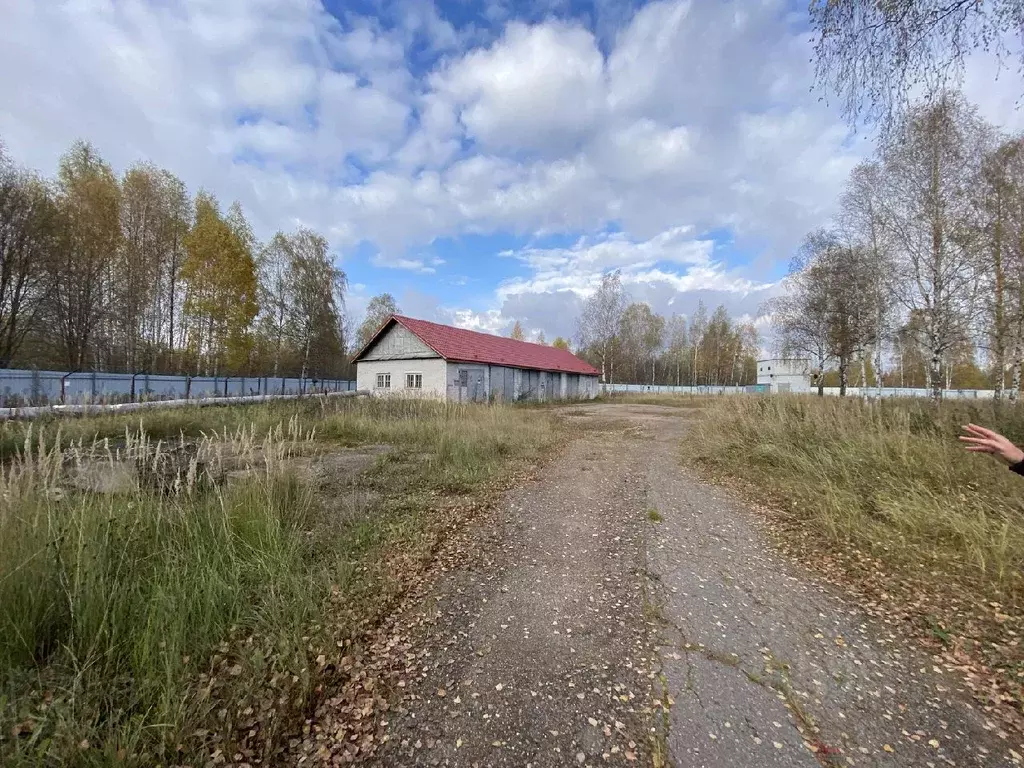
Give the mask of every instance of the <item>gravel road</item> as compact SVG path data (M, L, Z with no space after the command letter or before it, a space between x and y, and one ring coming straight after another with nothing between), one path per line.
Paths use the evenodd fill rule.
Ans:
M678 447L687 430L687 411L653 406L600 405L565 409L566 418L587 428L539 477L509 494L505 507L480 536L486 556L442 575L429 598L407 617L419 662L389 723L387 740L374 758L377 765L532 766L666 765L707 768L842 765L867 766L991 766L1016 764L1010 747L1020 752L958 694L957 681L937 671L929 658L862 615L795 565L774 554L749 511L718 489L703 484L680 468Z

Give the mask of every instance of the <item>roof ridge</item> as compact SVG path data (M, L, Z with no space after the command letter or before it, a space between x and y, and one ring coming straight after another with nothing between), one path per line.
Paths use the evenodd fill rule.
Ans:
M387 320L353 359L357 361L393 323L401 325L442 358L454 362L491 365L593 376L600 375L598 370L568 350L547 345L421 319L395 313L389 316Z
M510 342L532 345L548 349L553 349L565 352L566 350L543 343L521 339L516 339L496 333L440 323L433 321L420 319L398 314L394 314L392 317L397 320L408 320L418 323L425 323L440 328L455 330L464 333L469 333L479 335L487 338L500 339ZM570 350L569 354L573 354Z

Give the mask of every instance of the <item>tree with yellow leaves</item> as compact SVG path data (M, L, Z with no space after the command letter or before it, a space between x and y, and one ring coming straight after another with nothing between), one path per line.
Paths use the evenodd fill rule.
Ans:
M246 369L252 342L250 329L258 310L256 265L253 253L254 239L239 207L234 205L228 217L222 216L216 199L208 193L201 192L196 196L194 224L185 239L186 257L181 270L181 276L186 292L184 311L189 350L195 357L196 371L216 375L225 369L238 371Z
M61 356L69 370L83 370L95 362L89 355L94 336L107 312L108 290L112 268L122 237L119 215L120 193L118 182L111 168L88 142L76 142L60 161L57 185L57 203L59 226L54 257L49 263L51 287L50 314L60 346Z

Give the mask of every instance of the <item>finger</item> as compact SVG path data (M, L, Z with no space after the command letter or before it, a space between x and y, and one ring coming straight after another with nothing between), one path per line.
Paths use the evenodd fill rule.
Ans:
M970 431L976 434L991 438L999 437L999 434L987 428L971 423L968 427Z
M959 436L959 440L963 442L974 444L981 444L988 445L994 447L991 442L988 438L968 436Z
M976 452L995 453L991 448L984 446L967 446L966 450L970 452Z

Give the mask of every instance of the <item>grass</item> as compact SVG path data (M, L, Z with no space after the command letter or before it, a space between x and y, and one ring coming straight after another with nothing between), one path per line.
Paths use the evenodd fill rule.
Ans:
M557 432L551 415L527 409L365 399L316 401L146 413L143 417L90 417L47 425L5 424L1 439L6 460L0 475L0 696L0 764L9 765L205 764L216 751L269 757L313 705L322 674L389 610L443 533L433 511L445 499L474 498L519 462L537 460L555 443ZM301 471L302 465L347 446L391 445L353 485ZM74 487L84 466L108 472L128 466L143 480L105 492ZM395 552L401 552L404 570L389 567ZM242 468L236 479L224 483L226 470Z
M1022 679L1017 672L1021 658L1012 637L1019 631L1024 600L1024 481L990 458L967 455L955 437L969 420L995 428L1017 442L1024 442L1024 410L989 402L946 402L938 410L924 401L862 401L807 397L745 397L711 402L683 447L684 457L720 476L739 477L782 512L789 547L808 560L823 563L822 553L846 575L877 595L897 596L920 633L969 650L1004 672L1001 686L1013 699L1020 700Z
M609 403L643 405L656 405L680 408L702 408L709 402L724 398L730 398L735 396L725 395L657 393L605 393L587 403Z

